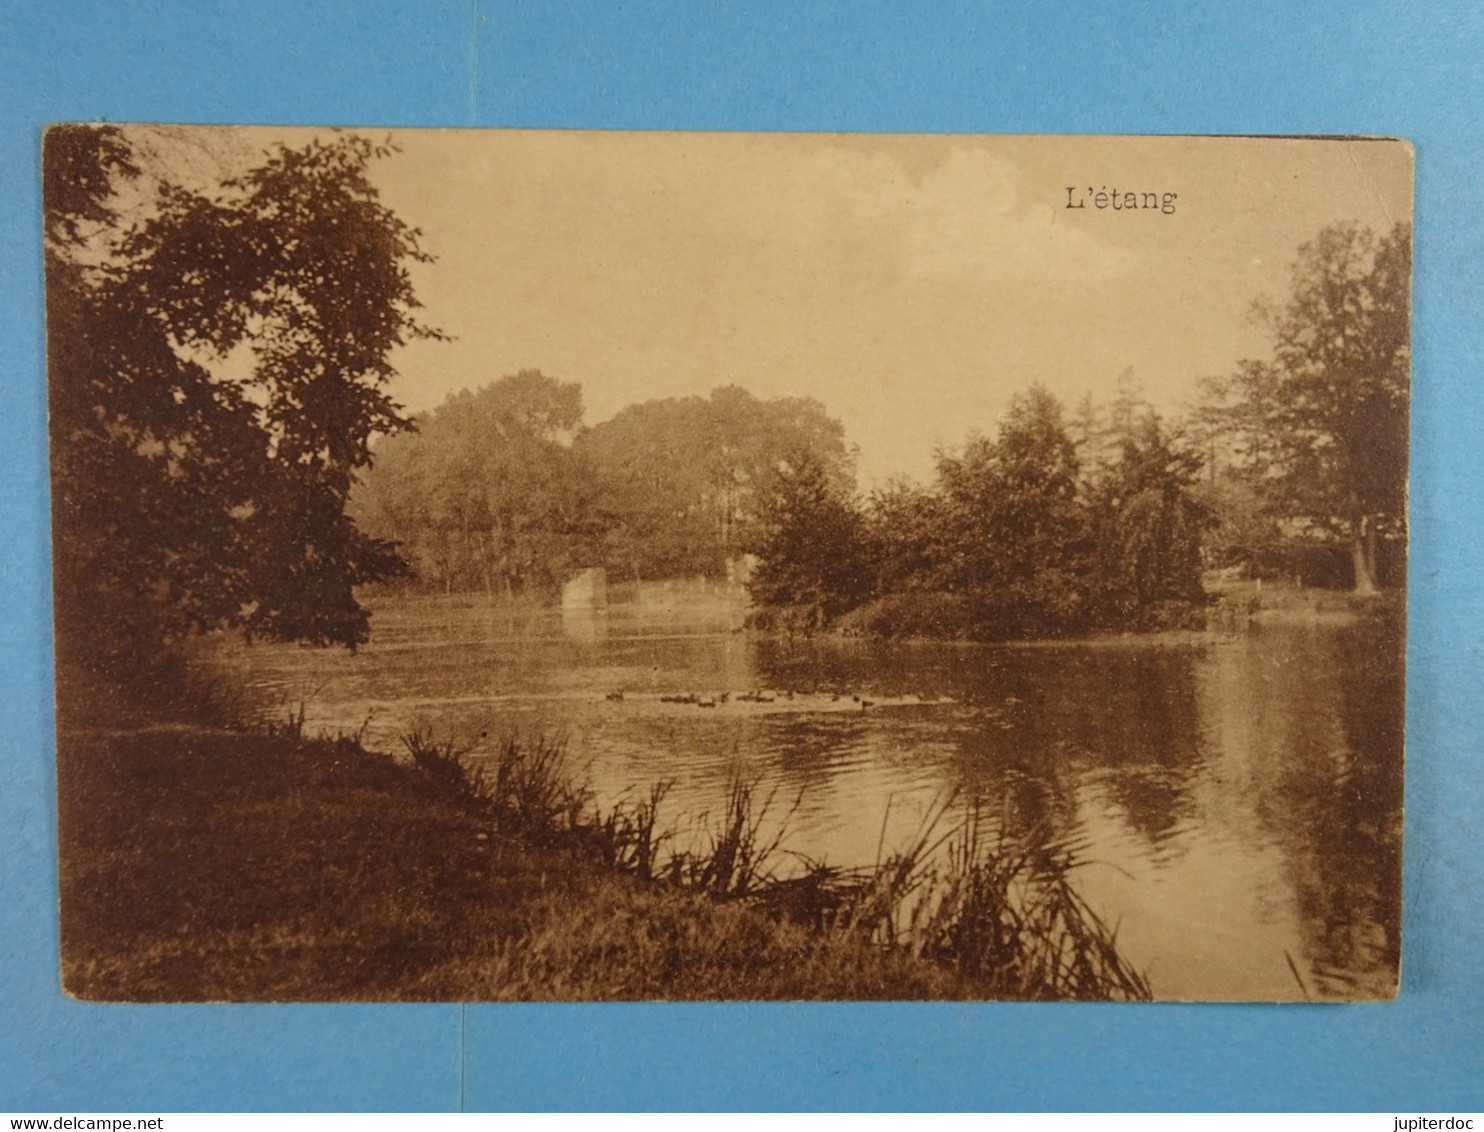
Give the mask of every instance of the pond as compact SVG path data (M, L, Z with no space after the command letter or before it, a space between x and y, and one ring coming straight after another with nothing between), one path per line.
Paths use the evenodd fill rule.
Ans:
M1260 621L1231 633L992 646L768 637L742 631L746 602L739 589L653 583L598 611L538 608L463 597L385 596L372 601L373 641L356 653L219 642L210 662L234 672L260 715L282 719L303 704L306 734L363 732L368 747L398 753L403 735L420 726L488 755L505 736L559 738L603 805L647 795L651 783L673 782L659 816L680 838L697 837L720 812L733 778L755 783L790 852L839 865L871 864L884 848L906 844L933 808L975 797L998 824L1078 848L1077 886L1163 999L1260 999L1389 997L1399 958L1403 711L1402 632L1396 618Z

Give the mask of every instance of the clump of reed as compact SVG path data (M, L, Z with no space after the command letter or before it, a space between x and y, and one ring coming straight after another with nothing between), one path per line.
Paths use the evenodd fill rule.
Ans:
M698 846L681 849L658 817L672 783L656 783L645 797L603 810L570 771L561 744L540 740L528 746L509 739L480 765L469 761L470 751L418 729L403 739L415 765L435 783L487 814L494 826L534 846L555 845L580 849L604 866L649 883L753 908L773 920L796 925L853 947L864 941L879 949L954 971L977 997L1024 1000L1147 1000L1152 996L1147 981L1118 950L1116 930L1103 921L1078 892L1071 878L1083 864L1076 847L1050 841L1037 830L1011 834L1005 821L990 822L977 801L960 808L954 795L935 802L907 846L883 854L870 867L842 868L790 854L784 848L789 814L776 824L766 820L775 796L758 799L756 785L734 776L719 822L704 829Z
M775 798L772 793L758 805L754 804L755 786L734 775L729 786L727 802L719 825L705 833L706 843L697 850L672 853L665 872L671 884L704 892L719 899L739 899L762 898L771 888L782 883L773 871L774 862L781 858L781 846L792 810L769 837L763 833L767 815Z
M619 803L605 813L595 809L590 829L590 844L604 865L633 875L644 881L655 880L661 847L674 836L658 828L658 809L674 783L660 782L652 785L647 798L631 804Z
M502 829L539 841L565 834L582 833L590 829L596 816L590 791L569 772L562 744L540 738L527 745L508 737L502 743L492 762L488 792L488 800Z
M1002 822L992 829L980 804L971 801L958 821L947 822L951 798L932 810L909 846L886 857L873 868L834 881L839 903L833 919L837 929L867 933L876 942L952 968L1000 998L1072 1000L1147 1000L1152 996L1146 978L1118 952L1116 934L1077 892L1071 878L1081 864L1076 848L1048 840L1037 829L1011 835Z
M483 768L470 765L465 759L472 748L459 746L453 740L438 740L431 730L419 727L403 736L402 742L415 767L426 776L434 785L452 795L469 802L483 803L489 799Z
M591 793L568 771L563 745L542 738L527 744L510 737L503 741L493 756L477 761L470 757L477 747L435 737L431 729L417 728L402 737L403 744L415 767L442 791L486 814L498 829L540 843L563 835L592 834L602 823L602 816L591 808Z

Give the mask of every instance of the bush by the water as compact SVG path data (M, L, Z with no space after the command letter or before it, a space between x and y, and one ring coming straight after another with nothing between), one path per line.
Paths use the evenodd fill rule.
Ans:
M1175 604L1196 607L1203 602L1201 536L1212 514L1193 494L1202 458L1171 435L1152 411L1121 426L1108 446L1114 452L1083 463L1055 398L1035 387L1015 400L994 441L973 436L959 453L939 453L937 481L928 489L898 483L876 491L862 508L804 460L782 467L765 502L754 550L760 559L749 589L759 608L752 624L808 632L835 623L847 633L988 640L1065 636L1100 628L1137 628L1165 621Z
M917 591L884 595L861 606L840 617L834 627L846 636L906 639L986 641L1059 637L1094 629L1119 629L1138 632L1205 629L1207 620L1207 601L1162 601L1134 607L1119 616L1094 621L1075 607L1035 601L997 601L958 594ZM758 618L753 624L766 629L776 623Z
M973 602L963 595L934 592L907 592L883 595L851 611L839 619L838 628L847 635L874 636L889 638L925 638L947 640L969 638L975 620Z

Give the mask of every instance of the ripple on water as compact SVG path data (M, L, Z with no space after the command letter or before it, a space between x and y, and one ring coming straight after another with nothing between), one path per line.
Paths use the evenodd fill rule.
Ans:
M392 598L375 604L373 642L355 655L219 642L212 662L237 675L262 717L279 719L303 701L308 733L364 733L372 747L398 751L400 736L419 724L448 737L493 745L507 734L561 738L605 806L673 781L660 817L701 837L700 814L717 819L734 777L753 781L774 823L787 819L787 845L802 855L844 865L864 864L914 838L924 818L955 796L955 815L976 798L995 824L1077 847L1085 862L1076 881L1163 997L1302 997L1294 969L1312 997L1389 994L1399 948L1401 666L1354 669L1351 657L1400 657L1399 638L1358 639L1355 627L1319 627L1289 634L1277 626L1215 648L1146 648L1136 641L1026 649L759 639L735 633L736 605L656 601L565 623L559 611L494 607L471 599ZM712 708L661 700L685 694L716 701Z

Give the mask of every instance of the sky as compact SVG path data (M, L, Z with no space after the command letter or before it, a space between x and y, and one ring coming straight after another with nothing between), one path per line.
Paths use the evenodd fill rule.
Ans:
M993 433L1013 394L1039 381L1071 408L1088 393L1105 400L1128 369L1152 404L1174 414L1195 400L1200 377L1231 372L1241 358L1263 356L1268 340L1250 314L1254 299L1283 297L1297 248L1330 222L1356 221L1381 231L1411 215L1412 151L1401 142L1245 138L766 134L654 132L399 130L389 134L402 152L376 162L370 173L388 207L417 228L435 261L412 268L425 317L453 340L417 342L398 352L393 394L411 412L434 408L448 395L529 368L582 386L589 425L647 398L701 395L734 382L760 397L807 396L819 399L857 447L862 487L898 476L927 479L937 447L959 445L970 431ZM1103 189L1161 207L1116 208ZM253 149L238 136L214 152Z

